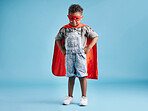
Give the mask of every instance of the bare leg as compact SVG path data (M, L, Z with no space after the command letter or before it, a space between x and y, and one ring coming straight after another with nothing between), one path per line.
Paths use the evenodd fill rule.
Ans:
M74 97L72 96L73 92L73 89L75 81L75 77L73 76L74 77L69 77L68 84L68 94L70 97Z
M79 79L81 86L82 96L86 97L87 84L86 77L79 77Z

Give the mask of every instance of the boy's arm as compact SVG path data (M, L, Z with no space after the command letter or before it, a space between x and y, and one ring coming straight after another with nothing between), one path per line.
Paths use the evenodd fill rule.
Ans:
M97 36L93 38L88 46L89 47L84 48L85 53L87 54L91 49L97 42L98 38L98 36Z
M63 48L61 44L61 40L56 40L56 42L60 50L63 54L64 56L66 53L66 49Z

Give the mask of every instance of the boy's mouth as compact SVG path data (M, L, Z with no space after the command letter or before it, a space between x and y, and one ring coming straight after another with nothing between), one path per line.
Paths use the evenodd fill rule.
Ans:
M73 26L77 26L79 24L73 23L69 23Z

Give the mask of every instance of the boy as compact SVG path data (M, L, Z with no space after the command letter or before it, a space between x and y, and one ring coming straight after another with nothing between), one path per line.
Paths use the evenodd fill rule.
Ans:
M72 103L73 103L73 95L72 97L73 91L73 87L75 82L75 78L78 77L81 85L82 96L81 98L80 105L86 105L88 104L88 100L86 96L87 83L86 78L96 79L98 78L97 61L97 56L96 43L98 39L98 34L95 32L88 26L79 22L83 19L83 15L82 17L83 9L80 5L76 4L74 4L69 7L68 17L70 23L66 25L59 30L59 32L55 38L56 42L55 41L54 59L53 57L52 71L54 75L61 76L65 76L65 72L64 68L61 67L65 65L62 63L65 63L66 71L66 76L69 77L68 84L68 96L63 102L64 106L65 105ZM62 54L57 50L59 50L61 51L63 55L59 55ZM88 62L89 63L91 62L90 66L88 66ZM90 72L88 74L88 70L87 67L88 67ZM60 59L61 57L66 59ZM91 39L90 43L89 41L86 40L90 40Z

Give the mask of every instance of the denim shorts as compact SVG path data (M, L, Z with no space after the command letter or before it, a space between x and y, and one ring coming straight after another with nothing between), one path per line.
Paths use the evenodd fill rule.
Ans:
M86 55L84 51L84 48L83 48L79 50L66 50L65 62L66 70L66 76L69 77L75 76L75 77L79 76L77 77L83 77L88 76L87 69L86 59Z

